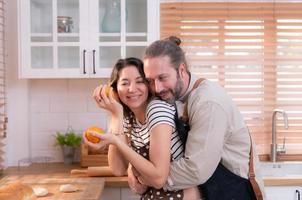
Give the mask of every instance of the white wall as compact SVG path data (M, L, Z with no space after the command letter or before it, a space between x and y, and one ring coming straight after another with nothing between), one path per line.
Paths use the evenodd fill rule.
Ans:
M107 112L97 108L92 98L91 98L93 89L100 83L106 84L106 80L88 79L72 79L68 80L64 79L56 79L54 80L30 80L28 89L29 97L29 127L30 137L29 142L31 157L50 156L54 158L54 161L62 161L60 148L54 147L55 141L53 135L58 131L65 131L70 126L80 135L89 125L97 125L107 130Z
M7 27L6 31L7 49L7 53L8 55L6 60L7 76L6 82L7 100L7 113L9 122L8 123L7 136L6 143L7 145L5 150L6 152L6 157L5 164L10 165L17 162L16 160L29 155L28 136L28 93L27 95L28 87L28 82L24 80L18 80L17 76L18 66L18 57L17 50L18 46L17 37L17 18L16 20L17 12L17 4L16 0L6 1L7 11L6 23Z
M59 148L54 146L54 139L53 135L58 131L65 131L70 125L77 132L81 134L84 129L93 124L96 124L106 129L107 119L107 114L97 108L91 98L92 91L99 83L107 83L107 80L87 79L79 79L31 80L22 80L18 79L18 48L17 5L17 0L9 0L7 3L7 32L6 37L7 41L7 82L7 104L8 126L6 144L6 158L5 162L6 166L10 166L17 165L19 160L41 156L49 156L53 158L53 161L62 161L61 153Z

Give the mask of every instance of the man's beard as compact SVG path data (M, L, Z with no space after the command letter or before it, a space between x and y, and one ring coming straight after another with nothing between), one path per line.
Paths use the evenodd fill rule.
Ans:
M174 101L179 99L181 97L181 93L183 89L184 84L180 77L178 75L178 77L175 88L174 89L174 93L173 91L174 97Z
M179 76L178 76L176 84L177 85L173 88L175 89L170 89L160 92L163 93L168 92L172 94L172 97L169 99L165 99L167 100L161 99L171 104L174 104L175 100L179 99L181 96L181 92L183 88L183 84L184 85L182 80L181 80ZM159 93L154 94L160 98L160 93Z

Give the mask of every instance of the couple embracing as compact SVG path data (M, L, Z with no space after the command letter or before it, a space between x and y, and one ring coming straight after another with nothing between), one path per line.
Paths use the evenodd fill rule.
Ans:
M107 134L100 135L91 131L91 134L101 139L101 143L95 144L85 141L89 145L96 148L109 144L108 159L110 169L116 176L128 175L129 186L135 192L141 195L141 199L174 199L193 200L197 199L218 200L245 200L264 199L263 184L257 168L258 158L248 130L238 109L232 100L223 88L217 84L205 79L199 79L189 72L184 52L179 46L181 42L177 37L171 37L156 41L146 48L143 62L136 58L119 59L113 69L110 81L111 89L108 96L103 85L99 86L94 90L93 97L99 107L110 112L111 116L110 126ZM114 97L113 92L118 93L118 100Z

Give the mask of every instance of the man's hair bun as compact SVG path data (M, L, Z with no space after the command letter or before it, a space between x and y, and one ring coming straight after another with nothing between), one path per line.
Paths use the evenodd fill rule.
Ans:
M173 36L169 36L169 37L164 40L166 40L171 42L174 43L179 46L181 43L181 39L177 38L179 37Z

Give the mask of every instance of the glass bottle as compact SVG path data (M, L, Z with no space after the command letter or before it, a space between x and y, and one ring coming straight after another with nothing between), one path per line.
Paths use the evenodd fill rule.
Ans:
M102 21L102 31L105 32L109 33L120 32L121 20L121 13L120 4L120 0L107 0L106 3L105 14Z

